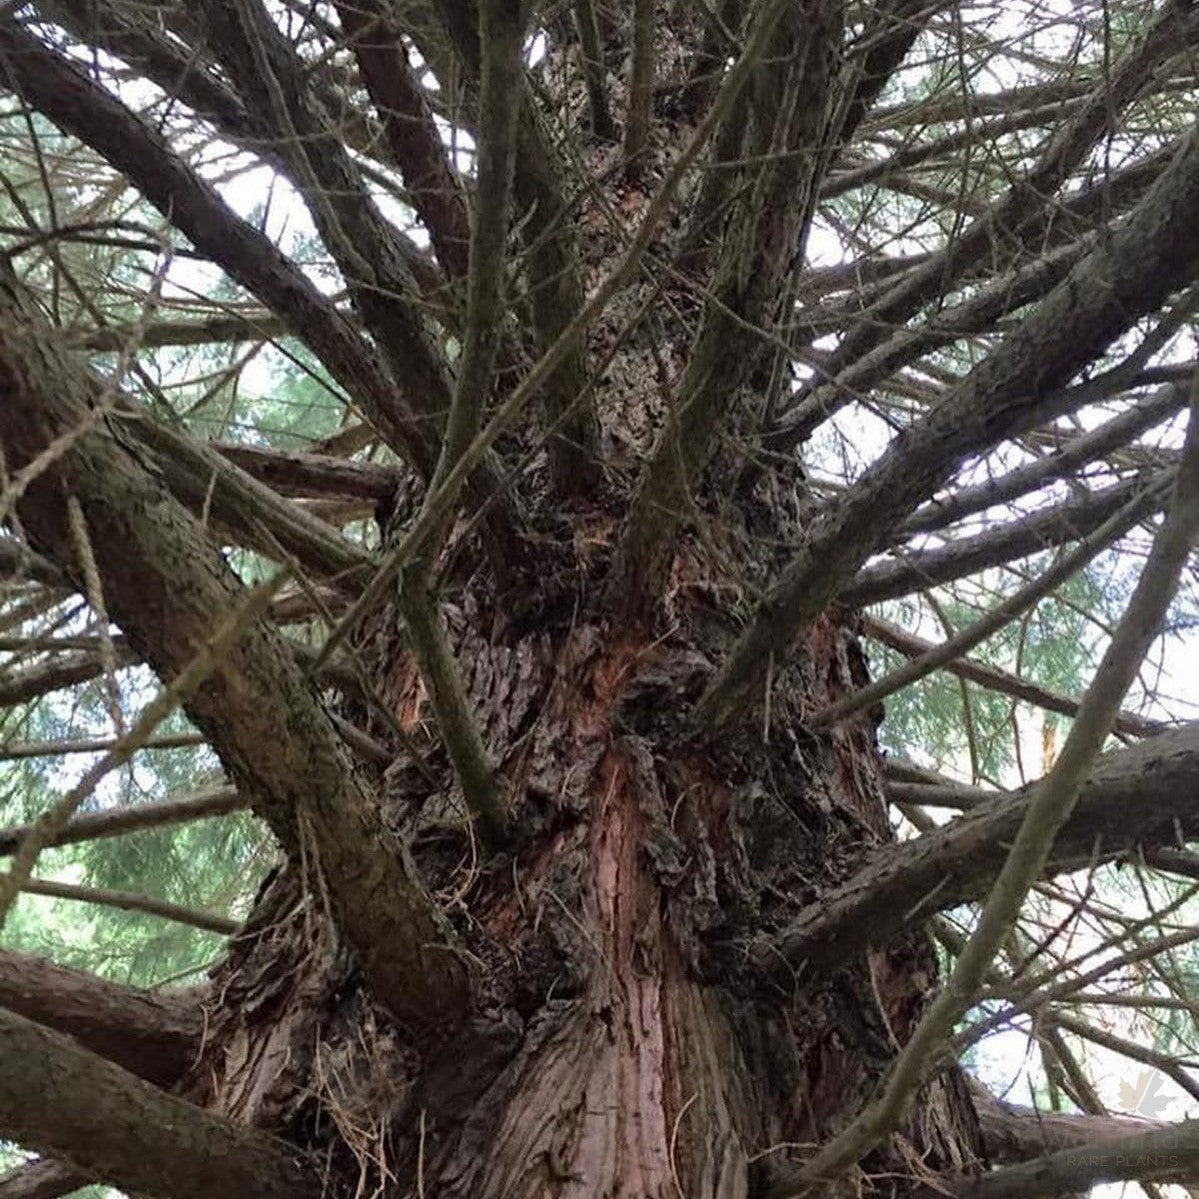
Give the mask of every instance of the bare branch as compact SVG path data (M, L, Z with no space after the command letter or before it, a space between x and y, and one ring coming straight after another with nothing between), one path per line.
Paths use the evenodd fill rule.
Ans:
M133 911L227 936L236 932L242 926L239 921L137 893L108 888L101 888L78 884L63 883L45 879L27 878L20 884L22 893L81 902L128 911Z
M994 1163L1012 1163L1029 1161L1059 1150L1070 1149L1085 1151L1103 1143L1155 1131L1165 1131L1170 1125L1129 1116L1100 1116L1039 1110L998 1099L977 1083L971 1087L971 1098L980 1123L988 1158Z
M172 346L197 346L217 343L268 340L288 335L291 330L287 322L273 313L259 313L252 315L217 315L202 319L158 320L136 329L120 325L108 325L79 336L79 344L88 349L101 352L117 352L134 342L142 349L153 349Z
M1191 278L1199 252L1199 231L1187 215L1199 201L1199 126L1195 126L1171 166L1121 227L1080 264L930 415L900 437L835 506L811 528L803 548L775 584L700 703L695 719L701 727L719 726L751 702L772 654L783 654L810 621L915 507L942 485L964 455L980 451L1053 415L1041 398L1063 384L1140 315L1159 306L1172 290Z
M466 199L458 177L451 168L428 101L415 76L399 30L391 23L386 7L373 0L352 0L336 4L338 15L357 60L369 94L381 119L391 156L400 167L414 207L429 235L439 261L452 281L467 275L470 232Z
M392 500L397 492L413 482L411 473L400 468L362 461L350 461L330 455L305 452L288 452L234 444L214 444L213 449L244 472L281 495L297 497L364 499L379 502Z
M992 621L978 621L959 636L937 645L878 618L864 617L863 633L912 659L910 668L903 668L895 674L903 676L903 686L914 677L921 677L930 670L943 667L951 673L993 691L1013 697L1037 707L1073 718L1078 714L1079 700L989 664L959 657L961 646L975 639L981 624L984 636ZM1164 730L1166 725L1131 712L1120 712L1113 726L1116 732L1135 737L1151 736ZM881 690L891 694L892 676L879 680ZM1022 591L1012 598L1017 608L1026 594ZM1029 590L1039 591L1039 579Z
M6 80L18 88L23 99L60 127L83 141L134 182L143 196L212 261L274 311L310 347L328 371L367 412L385 440L430 473L434 457L411 408L401 399L404 393L367 344L337 310L264 234L238 217L200 176L172 152L161 138L105 90L92 83L75 64L50 51L9 16L0 14L0 53L4 54Z
M634 0L631 27L631 47L628 66L627 95L623 145L626 176L636 179L645 165L640 159L646 149L650 121L654 79L654 41L656 12L653 0Z
M99 652L86 652L77 654L61 654L42 664L0 676L0 707L8 707L28 702L58 690L97 678L104 672L105 664ZM137 658L131 651L123 651L118 664L127 665Z
M592 0L574 0L573 13L582 52L582 62L588 97L592 131L595 136L606 141L615 141L616 129L609 105L601 30Z
M129 436L151 451L167 487L200 519L209 516L240 543L257 549L267 557L278 559L282 550L305 570L344 589L356 590L370 567L370 555L341 536L327 524L242 471L231 459L146 414L120 412L112 417L112 427L117 436Z
M523 28L520 5L507 0L479 0L480 28L480 118L478 134L478 182L472 216L465 335L432 488L439 486L477 435L492 382L492 370L502 322L502 307L508 226L523 75ZM431 558L440 547L435 544L428 549Z
M469 809L478 822L485 841L492 849L502 844L507 835L507 820L502 798L497 792L495 776L463 687L459 670L432 599L417 580L404 579L398 601L406 621L413 647L441 734Z
M943 666L967 679L971 667L976 667L975 679L986 672L991 686L1008 690L1007 684L1020 682L991 667L963 661L965 654L1022 615L1083 568L1102 551L1146 517L1158 501L1151 492L1142 492L1116 513L1074 549L1028 585L1020 589L967 628L936 647L930 645L914 657L911 653L913 641L907 641L904 650L913 659L905 666L860 688L812 716L809 721L812 727L821 728L863 710ZM867 617L864 630L895 648L910 635ZM1126 732L1129 723L1140 724L1142 731L1153 725L1137 718L1127 721L1122 713L1116 716L1115 729ZM892 632L900 636L885 637Z
M853 958L870 945L883 945L904 928L912 927L933 912L948 909L986 892L1019 828L1034 785L1012 793L965 792L971 809L958 820L916 839L880 849L856 874L805 911L773 942L753 951L755 968L789 986L794 968L806 982ZM1199 791L1199 727L1188 726L1155 736L1099 759L1068 822L1057 836L1046 872L1056 873L1121 857L1142 845L1171 844L1180 836L1199 839L1199 819L1193 799ZM1132 809L1138 812L1136 827L1130 827L1126 814Z
M984 510L1010 501L1056 479L1074 475L1080 468L1113 451L1128 445L1138 436L1175 413L1186 401L1186 387L1180 383L1165 385L1151 396L1136 402L1118 415L1092 431L1073 439L1055 452L986 483L957 489L943 499L936 499L914 513L900 528L904 536L941 528Z
M224 815L249 807L248 802L234 787L225 786L178 799L124 806L76 815L60 832L46 842L47 847L79 843L164 826ZM0 855L12 854L29 832L29 825L19 825L0 830Z
M644 469L615 556L609 593L627 615L642 615L659 594L667 574L677 529L689 508L693 483L708 461L718 432L733 418L737 406L731 401L746 381L763 347L756 329L806 238L822 170L827 164L822 140L842 29L842 5L818 0L797 12L776 55L781 60L759 85L757 140L751 151L769 159L749 176L745 197L732 216L734 227L723 242L714 285L668 420ZM735 127L744 122L740 113L730 113L726 120Z
M1159 486L1164 477L1151 475L1148 479L1135 476L1123 482L1023 517L1003 523L975 536L948 540L942 546L920 552L908 553L863 569L836 597L842 604L860 606L878 603L959 579L983 570L1014 561L1093 534L1118 511L1147 493L1150 512L1160 507L1168 493Z
M897 1128L921 1084L938 1071L955 1026L979 996L991 965L1014 924L1027 893L1049 861L1056 837L1076 806L1088 773L1110 730L1122 700L1163 621L1199 528L1199 373L1192 387L1191 417L1184 454L1169 512L1125 611L1084 698L1061 753L1049 774L1032 790L1020 828L991 887L969 940L958 956L946 985L933 999L895 1059L878 1097L806 1163L796 1178L796 1191L805 1191L814 1181L834 1179Z
M1145 88L1157 64L1184 50L1199 31L1199 19L1183 5L1167 4L1157 20L1109 74L1105 74L1084 102L1058 130L1033 167L963 233L887 293L841 343L827 369L834 382L817 386L798 398L802 406L790 420L792 445L853 395L841 390L837 381L842 372L869 351L883 335L899 327L917 311L971 269L996 241L1045 215L1045 197L1053 195L1102 134L1112 129L1119 113Z
M209 738L227 770L291 855L319 861L341 922L382 1002L417 1022L453 1020L463 1012L467 983L462 965L446 947L453 941L445 922L423 888L407 850L384 829L374 803L345 761L336 732L279 636L262 621L218 662L208 684L188 700L188 715ZM135 651L166 679L181 671L206 641L219 615L238 608L244 591L197 524L103 425L77 438L63 460L30 485L20 510L29 538L69 569L72 558L66 532L61 469L93 517L96 556L111 614L126 633ZM13 279L4 280L0 329L0 432L11 467L41 454L45 438L85 422L94 383L63 348Z

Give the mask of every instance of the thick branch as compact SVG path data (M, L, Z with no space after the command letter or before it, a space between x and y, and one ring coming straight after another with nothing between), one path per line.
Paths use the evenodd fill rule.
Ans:
M923 1192L922 1199L948 1195L955 1199L1046 1199L1087 1190L1098 1183L1126 1180L1192 1181L1199 1176L1199 1121L1192 1120L1169 1125L1159 1125L1148 1131L1103 1138L976 1177L938 1180L938 1185Z
M1130 1136L1166 1129L1170 1126L1135 1117L1068 1113L1044 1111L998 1099L980 1085L972 1085L971 1096L982 1134L988 1159L993 1163L1014 1163L1028 1161L1059 1150L1084 1148Z
M755 962L762 971L791 982L790 967L779 973L780 956L802 970L805 981L851 959L870 945L879 945L933 913L979 897L994 878L1023 818L1034 784L1017 792L997 794L945 827L911 841L885 847L857 873L799 916L775 943L756 952ZM1174 842L1179 835L1199 838L1199 726L1193 725L1157 735L1100 759L1082 791L1077 806L1056 839L1046 873L1051 874L1135 852L1139 846ZM1137 811L1135 827L1128 820L1128 811Z
M1177 412L1186 401L1186 386L1177 383L1164 386L1154 394L1138 401L1094 430L1070 441L1061 449L985 483L959 488L917 510L903 525L901 531L906 536L941 528L984 510L1010 501L1056 479L1076 477L1080 468L1114 451L1131 444L1137 436Z
M143 327L123 325L110 325L95 329L78 338L79 344L90 350L113 353L134 344L142 349L193 346L250 341L263 341L286 336L290 331L288 324L274 313L260 312L253 315L221 315L198 319L163 320L153 321Z
M405 847L384 830L376 806L342 755L338 735L284 642L264 621L259 623L223 656L206 682L187 702L188 715L210 741L234 783L248 795L290 856L320 863L343 931L359 952L377 995L397 1013L417 1021L453 1019L464 1011L466 989L464 967L447 947L452 939L445 921L424 889ZM0 429L10 471L41 455L50 439L77 438L29 488L19 508L28 537L70 574L77 573L75 545L67 527L65 495L74 493L88 514L92 548L110 614L125 632L132 647L163 678L170 679L192 660L225 613L240 606L243 589L201 527L89 409L96 383L70 355L12 277L0 276Z
M336 5L340 21L348 36L368 92L380 117L389 152L401 169L414 209L428 233L437 256L450 280L466 276L470 233L466 201L459 179L453 171L427 99L410 64L401 34L389 21L386 8L376 0L350 0Z
M601 28L592 0L574 0L572 7L575 25L581 49L581 66L587 90L592 133L598 138L607 141L615 140L616 132L609 103Z
M105 663L99 651L56 655L47 662L5 675L0 675L0 707L8 707L28 702L58 690L92 680L104 672ZM129 650L122 650L117 657L117 667L128 665L136 658Z
M306 498L338 498L389 501L400 487L411 479L411 473L400 468L361 461L350 461L330 455L304 452L290 452L231 444L217 444L213 449L252 477L284 496Z
M639 160L645 148L649 132L653 94L654 68L654 41L656 14L653 0L634 0L631 25L631 48L628 67L627 94L623 147L626 174L631 178L636 179L645 165Z
M0 1131L24 1146L67 1163L89 1176L131 1193L171 1195L177 1199L227 1199L233 1195L254 1195L262 1199L320 1199L320 1174L301 1162L298 1152L279 1141L215 1115L156 1088L65 1037L10 1012L0 1011Z
M55 1199L86 1186L93 1180L72 1167L51 1159L37 1159L0 1176L0 1199Z
M146 990L120 985L91 974L57 965L43 958L10 950L0 950L0 1006L74 1038L86 1049L157 1085L172 1086L192 1064L199 1047L205 1023L198 994Z
M900 66L921 33L929 17L944 5L938 0L893 0L878 6L876 12L870 14L871 23L864 40L867 49L848 64L847 71L851 72L852 88L847 93L847 100L838 122L837 138L843 146L866 117L877 98Z
M1120 510L1148 490L1157 496L1150 499L1151 510L1160 509L1168 493L1159 486L1162 476L1147 480L1137 477L1026 516L1010 520L973 537L950 539L937 548L912 553L865 568L837 595L838 601L849 607L863 607L946 583L1091 535Z
M493 380L492 371L501 327L509 212L513 187L513 170L523 78L522 48L524 31L521 8L507 0L478 0L480 27L480 116L478 132L478 177L471 222L466 322L461 355L432 486L439 486L477 435Z
M121 435L125 432L152 452L167 488L199 518L210 517L239 543L256 549L269 558L278 559L282 554L294 558L300 568L322 579L331 579L342 589L359 590L371 564L370 556L326 523L243 471L231 458L145 414L122 412L112 418L114 431Z

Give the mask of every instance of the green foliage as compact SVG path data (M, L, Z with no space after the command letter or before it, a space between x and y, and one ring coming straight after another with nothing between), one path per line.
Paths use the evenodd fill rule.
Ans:
M277 347L238 345L177 350L160 357L165 377L182 381L172 387L172 403L189 430L205 440L242 442L280 450L309 449L314 442L338 432L345 406L306 350L295 342L285 341Z
M1011 698L940 670L886 700L886 719L879 733L887 750L923 761L946 773L1006 786L1012 781L1012 772L1031 779L1043 773L1041 762L1021 762L1020 706ZM1028 613L984 642L971 656L1007 670L1037 684L1069 696L1081 696L1102 647L1102 629L1122 607L1124 588L1107 575L1102 558ZM930 641L941 641L969 626L1043 570L1050 560L1044 555L1024 563L1020 570L993 571L971 583L968 595L946 589L937 592L936 614L930 612L926 601L907 600L884 606L884 618L908 628L920 627ZM878 678L898 668L907 660L886 646L870 645L872 672ZM1047 711L1040 717L1054 742L1059 745L1068 730L1069 719Z
M256 819L240 813L44 851L38 862L37 877L145 895L214 914L241 917L269 860L269 843ZM216 955L223 939L218 935L150 915L64 899L22 895L5 925L4 943L127 982L150 984L201 967ZM82 812L159 801L212 785L220 775L211 751L204 748L149 749L138 754L134 762L112 775L84 803ZM29 759L0 763L0 826L25 823L49 808L97 757L92 753L52 758ZM99 682L79 687L69 708L59 699L29 706L20 725L22 738L42 741L107 735L110 731ZM133 698L151 691L145 670L123 672L126 699L132 715ZM160 734L189 731L187 721L177 714L160 727Z

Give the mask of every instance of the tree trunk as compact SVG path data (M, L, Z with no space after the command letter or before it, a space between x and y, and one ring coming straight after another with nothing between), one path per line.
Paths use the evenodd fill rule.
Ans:
M585 595L598 514L578 523L576 562L545 572L537 618L505 625L484 584L465 586L444 615L516 832L511 844L485 861L471 838L445 756L398 760L378 778L388 824L410 844L425 879L460 935L483 990L468 1027L445 1038L395 1027L370 1001L314 901L290 868L273 879L213 984L222 1001L194 1077L206 1102L242 1119L283 1127L373 1190L385 1163L396 1195L518 1199L547 1196L730 1197L761 1193L858 1112L918 1017L938 972L931 944L920 932L832 973L765 983L746 953L854 872L880 843L891 840L870 717L809 734L802 718L865 680L864 662L850 620L832 615L816 623L801 664L776 671L766 720L711 747L694 740L681 716L734 630L711 600L734 551L741 571L762 569L751 550L781 512L760 501L747 506L759 537L724 518L722 550L690 540L675 558L670 631L662 637L575 608L574 589ZM863 1165L887 1194L903 1194L927 1171L969 1171L981 1153L973 1110L955 1068L929 1086L904 1132ZM428 713L419 675L394 610L379 613L356 647L386 708L418 740ZM365 727L373 717L361 708L345 713Z
M779 35L794 50L795 78L763 68L748 105L759 125L743 149L783 165L721 245L700 225L687 250L690 270L712 257L717 300L697 322L691 285L673 275L661 302L650 281L622 292L546 381L545 407L557 416L593 378L596 421L570 421L512 503L527 508L527 552L501 595L495 560L469 528L454 531L437 620L443 620L511 831L495 853L476 842L443 738L429 737L432 714L397 600L379 607L354 635L372 704L342 700L341 717L388 744L398 723L412 748L370 778L347 778L331 733L290 660L264 632L221 665L189 710L288 853L214 975L202 1046L181 1089L209 1110L287 1137L327 1168L332 1194L449 1199L734 1199L767 1193L859 1113L920 1018L938 969L924 932L905 934L832 970L761 971L763 947L891 840L871 714L816 732L806 719L866 680L854 616L832 608L813 622L800 651L772 664L757 718L702 741L686 716L805 529L809 506L797 463L758 473L726 445L714 451L715 410L727 402L729 438L750 429L772 405L772 356L742 330L773 321L811 212L822 109L840 26L841 5L808 3ZM204 552L178 506L172 559L153 544L163 503L122 439L102 431L79 439L81 497L90 502L109 611L164 678L194 654L209 615L235 602L234 584L215 555L189 623L171 635L172 571L184 576ZM307 314L309 340L341 325L254 243L220 235L218 204L182 170L145 172L160 149L116 126L84 92L23 63L15 39L11 57L35 103L96 146L113 136L112 159L235 279ZM929 1082L907 1122L837 1192L908 1195L937 1173L967 1173L980 1163L980 1138L968 1092L955 1066ZM564 275L557 237L575 238L588 278L611 277L625 249L588 202L567 234L555 233L542 184L518 169L517 192L533 238L530 322L543 350L566 328L584 288ZM402 403L362 377L375 367L358 336L319 344L392 445L407 447ZM607 199L635 215L692 133L681 116L656 114L635 171ZM32 486L22 508L32 544L72 569L53 475ZM10 391L72 392L82 412L88 387L58 380L31 350ZM384 276L356 296L366 320L400 329L398 291ZM570 489L571 463L597 434L608 474L599 487ZM224 520L210 463L193 498L172 475L161 471L180 500ZM46 441L10 420L9 469L35 459ZM385 540L406 534L404 484L379 509ZM317 532L305 527L282 545L314 571L321 562ZM656 49L661 73L679 72L693 55L663 36ZM349 189L318 178L346 164L325 148L309 167L330 195ZM606 147L583 143L592 178L613 177ZM683 203L723 205L697 177L681 187ZM444 377L429 371L425 400L434 411L450 393ZM260 691L284 705L288 720L259 721ZM136 582L103 546L129 541ZM651 300L657 315L622 341L629 318ZM375 338L400 363L425 351ZM353 583L357 564L345 548L332 570ZM460 1020L461 975L471 977L471 1011ZM523 454L540 444L533 428L512 435ZM237 75L237 38L217 44ZM648 247L670 260L672 230ZM104 506L123 469L123 500ZM337 256L338 222L321 231ZM56 435L80 422L64 409ZM424 911L426 886L441 914ZM366 219L354 236L378 235Z

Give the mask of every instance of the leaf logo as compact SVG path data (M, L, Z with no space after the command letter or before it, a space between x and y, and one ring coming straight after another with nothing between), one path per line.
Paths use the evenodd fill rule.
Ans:
M1159 1093L1162 1083L1162 1077L1157 1070L1147 1068L1140 1071L1134 1088L1126 1079L1119 1084L1119 1102L1128 1110L1148 1117L1156 1116L1165 1110L1171 1102L1168 1097L1162 1097Z

